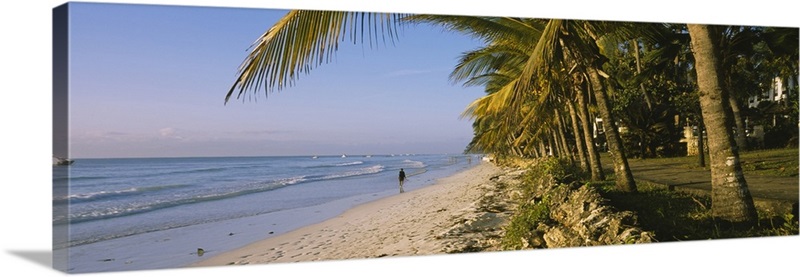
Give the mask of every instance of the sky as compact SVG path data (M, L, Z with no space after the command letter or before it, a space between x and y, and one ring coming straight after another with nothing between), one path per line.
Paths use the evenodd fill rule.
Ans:
M318 67L300 78L294 86L268 96L261 92L225 104L224 97L231 85L251 43L285 14L288 10L84 3L71 3L69 18L69 158L134 157L317 155L362 154L461 153L472 138L471 119L459 117L469 103L484 95L481 87L466 87L447 78L462 53L479 47L481 42L461 34L444 31L440 26L408 25L403 27L397 42L373 46L343 42L333 62Z
M0 126L4 135L0 137L0 181L4 186L4 201L0 201L0 209L5 227L0 238L0 258L5 272L24 272L33 276L64 276L51 268L52 168L52 24L52 9L66 1L45 0L33 1L0 1L0 32L4 39L0 46L0 90L4 94L0 106ZM537 272L545 275L562 274L565 267L575 274L596 275L609 272L596 270L625 259L626 269L612 274L626 276L658 269L662 274L763 275L790 275L795 269L796 257L784 254L786 249L800 249L800 236L780 237L658 244L636 246L486 253L397 259L374 259L324 263L311 263L131 272L99 273L95 276L222 276L264 276L264 272L276 276L377 276L463 276L516 275L534 265ZM475 1L465 0L459 5L448 5L453 1L407 0L293 0L108 0L103 2L270 8L309 8L328 9L356 7L363 10L466 14L643 21L718 23L754 25L800 26L800 18L796 15L799 3L777 0L747 1L722 5L715 1L677 0L649 5L642 1L609 0L605 1L571 0L537 2L534 8L527 1L511 0ZM230 107L260 109L279 105L274 98L256 103L228 103ZM231 62L237 67L252 39L244 39L246 45L234 48L242 56ZM240 119L249 122L268 122L260 117ZM677 261L679 266L663 267L664 261ZM305 95L294 90L279 95ZM233 81L233 70L222 73ZM367 57L375 57L379 51L367 52ZM300 79L299 85L306 84L310 77ZM731 261L745 261L737 266L731 266ZM230 81L225 79L224 86L226 92ZM575 267L575 261L580 261L581 266Z

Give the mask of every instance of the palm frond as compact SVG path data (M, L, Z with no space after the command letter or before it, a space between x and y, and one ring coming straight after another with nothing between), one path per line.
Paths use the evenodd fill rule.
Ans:
M515 47L507 45L490 45L483 48L471 51L463 54L459 62L450 75L450 80L455 83L474 78L474 77L489 74L498 71L508 71L519 67L528 58L526 53Z
M226 104L236 90L238 99L248 91L257 91L264 88L265 95L292 85L302 73L308 74L310 70L322 64L331 62L340 42L345 41L348 32L353 43L369 43L372 48L380 41L386 42L387 37L393 41L398 36L397 32L404 14L392 14L357 12L300 10L292 10L283 17L252 44L250 53L245 59L239 69L238 77L226 95Z
M541 27L534 22L524 19L505 17L490 17L447 15L422 14L418 15L410 15L402 20L417 23L426 23L436 25L441 27L448 31L453 31L469 35L488 44L504 41L520 42L537 38L541 32Z
M559 44L563 20L554 19L548 21L541 36L538 40L530 56L528 61L525 65L520 76L520 84L518 87L521 93L531 90L534 78L539 77L541 73L549 72L558 60L559 50Z

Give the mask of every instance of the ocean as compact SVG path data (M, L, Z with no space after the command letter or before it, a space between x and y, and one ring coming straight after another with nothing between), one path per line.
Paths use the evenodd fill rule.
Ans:
M64 252L68 260L66 271L74 273L116 271L182 267L223 252L334 217L355 206L399 193L397 174L402 167L409 178L403 187L409 191L433 184L436 179L449 176L479 163L479 157L459 155L362 155L346 157L339 156L155 158L76 159L71 166L53 166L53 231L67 236L54 236L54 253Z

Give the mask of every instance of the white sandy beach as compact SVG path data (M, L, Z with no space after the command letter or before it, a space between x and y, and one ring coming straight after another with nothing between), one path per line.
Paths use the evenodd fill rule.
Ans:
M251 244L236 250L222 253L192 266L207 266L280 263L310 261L335 260L437 254L443 253L444 241L435 238L451 228L457 219L465 214L485 192L480 186L489 182L489 178L499 174L502 170L489 163L483 163L470 169L439 180L433 185L382 199L358 206L332 219L292 231L288 233Z

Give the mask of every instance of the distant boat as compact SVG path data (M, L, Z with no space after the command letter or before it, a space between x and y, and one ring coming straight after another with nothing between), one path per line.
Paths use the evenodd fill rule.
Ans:
M346 158L347 156L343 154L341 157L342 158Z
M371 155L366 155L365 157L367 158L371 158L373 156Z
M70 160L65 158L53 156L53 165L57 165L59 166L66 165L70 165L74 163L74 160Z
M318 155L317 157L316 155L311 158L313 159L318 159Z

